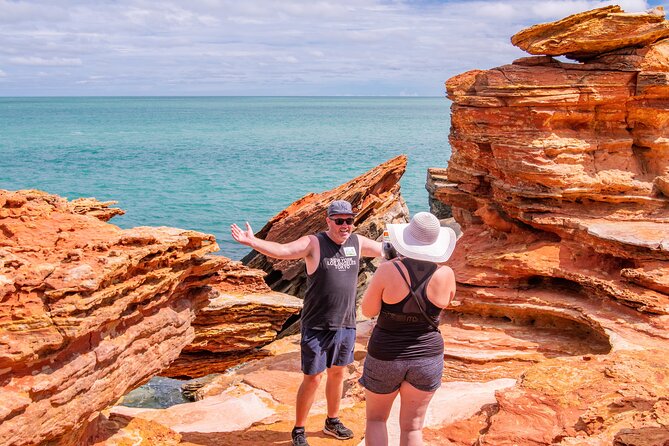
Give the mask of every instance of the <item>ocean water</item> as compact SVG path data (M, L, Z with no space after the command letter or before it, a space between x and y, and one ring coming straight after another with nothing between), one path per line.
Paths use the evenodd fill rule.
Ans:
M69 198L94 197L102 201L113 200L127 213L110 221L123 228L138 226L170 226L197 230L215 235L221 248L220 254L236 259L243 257L249 249L234 242L229 235L229 224L249 221L256 231L286 206L308 193L328 190L399 154L408 154L409 162L401 183L402 193L412 214L429 209L425 187L427 167L445 167L450 156L448 140L450 103L446 98L329 97L97 97L93 98L0 98L0 189L39 189Z

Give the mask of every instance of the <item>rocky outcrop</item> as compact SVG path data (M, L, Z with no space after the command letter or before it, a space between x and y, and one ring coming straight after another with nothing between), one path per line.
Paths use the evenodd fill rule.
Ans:
M223 264L222 258L204 256L217 248L213 236L186 230L147 227L124 230L103 221L122 212L92 199L69 201L59 197L36 191L0 191L0 402L0 445L53 444L79 446L90 432L89 422L102 409L164 369L195 336L191 323L198 307L206 304L208 280Z
M0 192L0 401L0 445L48 444L69 445L85 444L88 436L95 434L97 413L155 375L196 377L225 370L231 366L264 354L258 348L273 341L284 322L301 308L301 299L271 291L263 279L264 273L223 257L204 255L218 249L213 236L179 229L146 227L123 230L104 222L124 211L90 198L71 201L39 191Z
M126 213L122 209L109 207L118 203L114 201L100 202L94 198L77 198L66 203L71 212L75 214L80 214L92 216L102 221L108 221L116 215L122 215Z
M546 444L546 439L566 438L565 445L610 445L613 431L620 444L641 445L663 445L655 439L666 439L664 427L651 426L652 420L665 420L667 415L666 393L659 393L666 389L668 373L659 352L617 352L611 355L589 354L588 338L566 326L517 325L499 320L494 324L480 316L470 315L457 318L450 314L442 321L442 333L447 346L459 343L460 357L447 349L445 376L428 409L424 432L426 446L471 445L475 440L504 445ZM263 348L266 357L248 363L217 377L198 391L198 401L174 406L167 409L111 408L96 446L121 446L130 437L149 441L156 438L173 445L248 446L289 442L294 413L294 399L301 380L298 334L278 340ZM365 417L364 392L358 382L366 353L366 346L373 321L359 322L353 363L347 368L340 417L354 430L355 438L341 442L343 446L363 446ZM306 424L310 445L325 446L333 442L321 432L326 409L325 392L323 380ZM392 409L389 422L389 444L399 444L399 405L397 400ZM565 429L565 419L593 433L569 439L573 430ZM651 421L647 427L629 428L644 419ZM511 424L518 433L516 437L508 438ZM572 349L582 340L580 351ZM639 362L643 356L649 362Z
M400 186L399 181L406 168L407 156L401 155L386 162L340 186L329 191L317 194L312 193L296 201L269 221L255 236L280 243L292 241L304 235L311 234L326 230L326 209L331 201L339 199L348 200L358 213L354 223L356 227L354 232L374 240L380 239L386 224L393 223L408 222L409 212L400 194ZM281 260L269 258L259 253L253 251L242 260L247 266L267 271L266 283L274 290L303 298L306 285L306 274L303 260ZM375 268L371 260L362 260L358 290L364 289L364 285Z
M621 48L650 45L658 40L669 37L669 24L665 21L663 7L658 7L644 13L626 13L618 6L612 5L590 11L572 15L556 22L536 25L521 31L510 38L513 44L533 55L547 55L552 56L563 55L576 60L587 60L597 55Z
M193 323L195 334L193 341L185 347L181 355L160 375L176 377L200 377L208 374L222 372L242 362L263 356L265 352L259 348L272 342L287 320L302 308L302 300L289 295L272 291L263 280L264 275L262 271L248 268L237 262L226 259L223 267L209 282L208 301L206 306L197 312L197 316Z
M616 7L607 7L522 31L512 38L515 44L539 56L520 59L510 65L458 75L445 83L452 103L451 158L447 168L430 169L428 187L434 199L450 206L464 233L451 260L458 282L457 300L444 321L453 336L446 340L448 373L457 378L465 362L485 377L517 376L518 385L498 392L494 411L437 430L456 444L503 445L558 445L662 444L669 439L667 403L669 375L658 360L669 347L669 238L669 197L664 193L669 164L666 136L669 62L666 56L668 23L656 13L625 15ZM560 62L546 55L566 55L586 62L577 65Z

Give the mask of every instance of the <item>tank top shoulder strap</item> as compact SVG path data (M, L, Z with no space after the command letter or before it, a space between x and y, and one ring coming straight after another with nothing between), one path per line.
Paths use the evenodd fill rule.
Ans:
M426 280L430 278L437 268L437 265L431 262L422 262L407 258L402 258L400 261L405 267L409 274L412 289L417 290ZM424 267L419 269L419 266L424 266ZM417 272L420 271L420 274Z
M347 240L346 243L352 245L356 248L356 252L358 253L358 257L360 257L360 246L359 239L357 235L358 234L351 234Z
M315 236L318 242L319 250L319 260L323 260L323 245L328 242L325 240L327 237L324 232L319 232L315 234Z

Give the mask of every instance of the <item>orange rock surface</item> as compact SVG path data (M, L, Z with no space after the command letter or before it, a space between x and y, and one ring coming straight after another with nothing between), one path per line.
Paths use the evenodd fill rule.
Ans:
M173 406L167 409L139 409L118 406L111 408L96 446L123 446L127 438L148 438L156 436L158 431L171 442L166 444L213 446L252 446L264 444L290 444L290 432L293 426L295 396L301 380L299 345L299 334L278 340L264 348L268 357L249 363L218 377L199 391L201 401ZM322 381L306 426L309 444L315 446L337 445L364 445L364 391L358 383L366 353L366 346L373 323L367 320L358 324L358 334L353 363L347 368L340 417L355 433L354 439L344 441L335 440L322 432L326 409L324 394L325 380ZM516 380L487 378L474 372L469 374L472 378L485 382L447 382L438 390L428 411L426 423L428 435L432 438L424 444L431 446L447 444L438 429L445 424L462 423L479 412L481 407L493 403L496 391L513 385ZM397 425L399 404L392 408L390 430L391 444L397 444L399 430Z
M660 39L669 37L669 25L664 19L664 11L661 6L643 13L626 13L618 6L613 5L572 15L556 22L535 25L519 32L510 38L512 43L530 54L555 56L564 55L578 60L585 59L620 48L649 45Z
M196 309L206 298L203 288L205 281L219 268L220 260L203 256L217 249L214 237L196 232L167 228L140 228L122 230L103 221L120 212L91 199L70 202L59 197L35 191L0 192L0 402L0 445L55 444L80 444L89 418L166 367L193 338L191 323Z
M539 57L525 58L492 70L467 72L446 81L448 96L453 102L450 141L453 152L447 168L430 169L428 187L435 199L449 205L464 233L450 262L459 281L457 298L445 321L454 337L445 341L454 373L460 370L459 361L468 361L485 374L495 369L521 371L516 386L497 392L494 412L437 430L456 444L503 445L669 445L668 399L669 375L662 359L669 350L669 197L665 192L669 161L666 138L667 124L667 40L658 40L669 26L658 13L625 15L616 7L608 7L527 29L514 36L515 43ZM545 55L565 54L588 60L580 64L561 63ZM609 31L615 31L620 39L610 38Z
M264 272L246 267L239 262L229 260L209 282L210 286L207 305L198 312L193 324L195 331L194 340L184 348L181 355L160 375L178 377L200 377L213 373L222 372L237 364L265 354L257 349L274 340L285 322L302 309L302 300L293 296L272 291L263 280Z

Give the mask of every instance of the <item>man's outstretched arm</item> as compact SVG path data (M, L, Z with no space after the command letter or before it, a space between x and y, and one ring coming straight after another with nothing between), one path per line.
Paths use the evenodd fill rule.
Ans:
M272 258L285 259L296 259L305 258L311 253L312 247L312 236L304 236L294 241L287 243L279 243L256 238L249 223L246 221L246 230L242 230L237 224L231 224L231 235L234 240Z
M365 257L380 257L382 254L382 247L381 243L359 235L361 255Z

